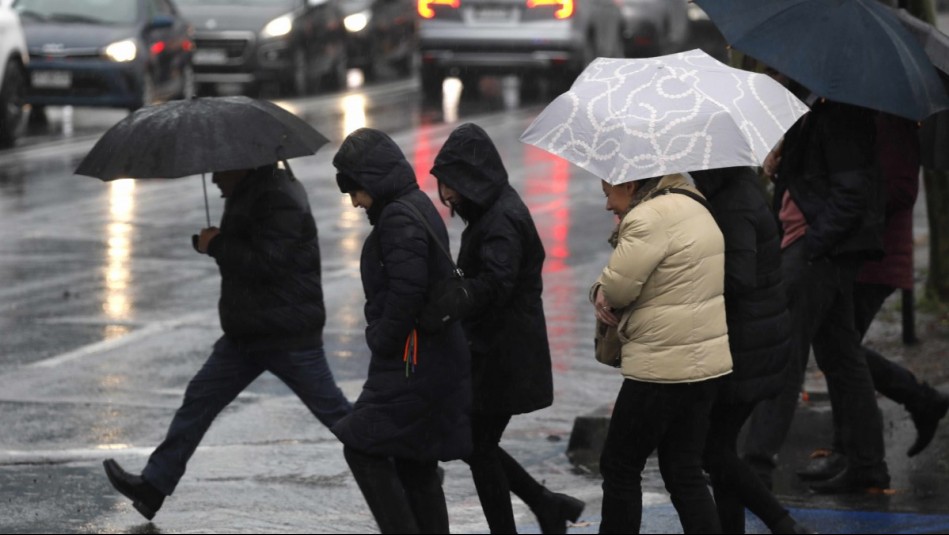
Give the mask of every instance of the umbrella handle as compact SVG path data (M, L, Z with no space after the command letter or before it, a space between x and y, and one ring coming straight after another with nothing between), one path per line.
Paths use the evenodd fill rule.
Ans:
M202 183L204 196L204 200L206 215L207 227L210 228L211 226L209 211L209 207L207 191L205 173L202 173Z

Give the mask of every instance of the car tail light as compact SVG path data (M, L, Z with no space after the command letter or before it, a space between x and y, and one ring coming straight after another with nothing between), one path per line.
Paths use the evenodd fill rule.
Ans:
M557 8L555 12L555 17L559 19L566 19L573 16L575 8L575 0L527 0L527 7L532 8L553 6Z
M427 19L433 18L436 14L433 6L437 5L442 6L446 6L452 8L459 8L461 4L461 0L418 0L417 6L419 15Z

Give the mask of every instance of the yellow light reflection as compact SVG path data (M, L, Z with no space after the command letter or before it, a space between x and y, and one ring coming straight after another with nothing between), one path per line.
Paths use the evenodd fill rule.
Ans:
M96 449L101 450L120 450L127 449L131 447L131 445L123 443L117 443L113 444L100 444L96 446Z
M343 137L347 136L352 132L360 128L367 126L366 109L366 99L364 95L360 94L352 94L344 97L341 102L341 107L343 114Z
M131 279L129 266L132 250L131 234L132 230L130 223L133 219L135 206L134 197L136 182L130 179L122 179L110 182L109 201L110 209L109 213L110 219L106 227L108 248L104 275L106 292L102 306L104 313L112 320L127 320L132 310L131 298L128 292ZM110 328L105 329L106 340L123 335L128 330Z

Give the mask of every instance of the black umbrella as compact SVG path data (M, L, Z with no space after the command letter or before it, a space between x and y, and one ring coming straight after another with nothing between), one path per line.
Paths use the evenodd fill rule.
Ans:
M120 178L175 178L211 172L252 168L296 157L313 154L329 140L299 117L271 102L242 96L202 97L185 100L178 100L141 108L114 125L104 134L79 165L75 173L108 181Z

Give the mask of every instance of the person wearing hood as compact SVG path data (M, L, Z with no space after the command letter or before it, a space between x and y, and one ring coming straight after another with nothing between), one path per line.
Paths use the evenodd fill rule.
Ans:
M545 251L528 209L510 183L503 162L488 134L480 127L469 122L454 129L437 155L430 173L437 178L441 201L466 222L456 266L464 273L463 289L468 299L437 300L423 312L420 324L424 331L436 332L444 328L443 318L459 319L464 328L472 355L473 401L472 428L475 449L467 459L491 533L516 533L510 492L522 499L536 515L543 533L565 533L567 520L576 522L584 507L582 500L550 491L534 479L498 444L513 415L528 413L550 406L553 401L552 369L542 297Z
M599 533L640 533L642 511L642 472L652 451L658 452L659 469L685 533L721 533L718 515L702 469L702 457L709 426L709 414L722 378L732 372L724 301L725 241L702 197L683 175L674 174L613 185L601 182L607 208L621 220L610 241L614 248L608 263L589 292L597 322L615 327L621 346L618 365L625 379L614 405L600 461L603 484L602 520Z
M738 457L737 444L739 432L759 401L776 396L781 390L788 369L790 342L790 319L781 268L780 231L756 171L749 167L731 167L690 172L697 189L706 197L725 242L725 305L733 372L725 378L710 414L710 426L704 457L705 468L710 477L723 533L745 533L745 507L763 521L773 533L811 533L809 529L797 523L747 464Z
M449 246L446 227L430 198L420 190L413 170L396 143L385 132L363 127L347 136L333 159L340 191L350 195L353 206L366 210L372 229L361 248L360 271L365 298L366 340L370 355L368 377L351 413L337 422L331 429L343 443L345 457L382 533L449 533L447 508L438 471L438 462L465 458L471 451L470 407L471 403L470 355L461 325L451 325L437 333L418 332L417 319L434 284L451 276L452 260L440 250Z

